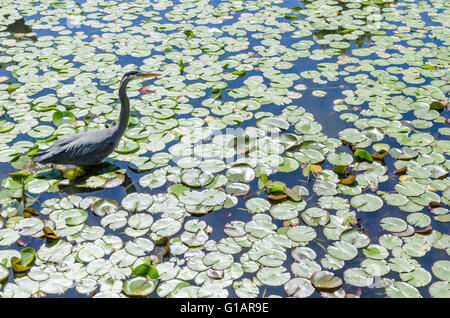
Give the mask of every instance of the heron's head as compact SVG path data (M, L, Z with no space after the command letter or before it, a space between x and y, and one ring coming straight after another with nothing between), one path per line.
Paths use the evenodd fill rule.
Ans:
M139 78L154 77L160 76L163 74L155 73L149 73L136 70L132 71L130 71L125 73L122 79L122 81L126 79L129 81L133 79Z

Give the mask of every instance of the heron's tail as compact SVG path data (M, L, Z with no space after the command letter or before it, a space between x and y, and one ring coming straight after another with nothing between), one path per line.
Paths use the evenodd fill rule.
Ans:
M40 164L45 164L50 163L50 161L51 157L52 157L50 152L48 151L43 151L35 154L33 158L33 161Z

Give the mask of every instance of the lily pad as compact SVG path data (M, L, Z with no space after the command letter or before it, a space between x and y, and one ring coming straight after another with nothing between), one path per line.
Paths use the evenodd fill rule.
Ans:
M289 297L290 296L291 296L295 298L305 298L310 296L314 293L315 289L311 283L308 279L300 278L293 278L284 285L284 288Z
M141 276L136 276L138 277L131 278L124 282L122 289L125 294L129 296L141 297L150 295L155 289L157 284L157 280Z
M332 290L337 289L342 286L342 280L338 277L334 276L332 272L326 271L318 271L311 276L311 282L315 288L319 289L320 290Z
M370 194L362 194L355 196L351 199L350 204L359 211L364 212L373 212L379 210L383 205L383 201L380 197Z
M357 249L351 244L344 241L340 241L339 242L335 242L332 246L328 247L327 252L334 257L343 261L350 260L356 257L358 253Z
M392 232L402 232L406 230L407 228L407 223L401 219L393 217L386 217L381 220L381 226L384 230Z

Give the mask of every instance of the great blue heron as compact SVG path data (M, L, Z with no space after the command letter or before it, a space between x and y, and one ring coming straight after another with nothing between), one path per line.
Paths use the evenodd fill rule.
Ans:
M33 159L36 163L45 164L49 163L66 165L89 166L94 165L101 161L113 152L125 131L128 125L130 108L129 100L126 93L127 84L135 78L160 76L162 74L150 73L146 73L139 71L130 71L125 73L120 83L119 90L119 96L121 104L121 108L118 123L112 128L84 132L63 138L53 143L48 150L36 153Z

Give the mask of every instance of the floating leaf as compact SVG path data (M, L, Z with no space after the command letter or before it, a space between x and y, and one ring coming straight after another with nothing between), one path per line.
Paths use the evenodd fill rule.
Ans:
M440 279L447 282L450 282L450 261L446 260L438 260L433 264L432 269L433 274Z
M353 174L345 178L343 178L339 180L341 184L347 185L351 185L354 184L355 181L357 176L356 174Z
M256 276L260 282L266 285L271 286L279 286L283 285L288 282L290 278L290 274L288 273L284 267L280 266L281 267L276 267L272 268L268 267L265 267L261 269L257 272Z
M119 209L119 205L118 204L115 200L111 199L102 199L95 202L92 207L93 212L98 216L103 216L106 214L110 214L115 212Z
M350 260L356 257L358 253L356 247L353 245L344 241L338 241L340 242L336 242L331 246L327 249L327 252L334 257L341 260Z
M300 278L293 278L284 285L284 288L287 294L292 297L299 298L305 298L310 296L314 293L315 289L311 283L308 279Z
M45 232L45 237L50 240L56 240L60 238L60 237L55 235L54 231L50 228L48 227L44 227L43 230L44 234Z
M429 288L430 295L435 298L449 298L450 296L450 282L439 281L438 282L434 282Z
M409 284L402 282L396 282L396 281L391 284L389 284L386 288L386 294L388 297L395 298L422 298L422 297L417 289Z
M137 297L142 296L147 296L151 294L155 289L157 284L157 280L141 276L136 276L138 277L131 278L125 281L123 285L122 289L125 294L129 296L133 296Z
M368 258L377 259L383 259L387 258L389 253L388 252L383 246L375 244L369 244L364 250L363 248L363 252Z
M429 108L430 106L430 110L436 110L440 112L442 112L444 109L444 105L440 102L436 101L432 101L434 102L431 102Z
M298 214L296 206L293 205L288 203L281 203L274 205L270 208L269 212L274 218L284 220L288 220L297 217Z
M345 282L351 285L359 287L366 287L372 285L375 279L360 268L350 268L344 271L344 278Z
M392 217L386 217L381 220L381 226L384 230L392 232L402 232L406 230L407 228L407 223L404 221L398 218Z
M18 273L22 273L27 271L31 268L27 266L22 264L21 261L21 259L16 257L12 257L11 260L11 265L14 271L14 272Z
M193 188L199 188L207 185L212 182L214 178L212 174L207 172L204 172L199 169L195 168L194 168L184 171L184 172L181 176L181 182L186 185Z
M9 270L2 264L0 264L0 282L3 282L9 275Z
M52 119L53 123L57 126L59 126L63 124L69 124L73 122L76 118L74 114L72 112L68 111L64 111L56 110L53 114Z
M153 279L157 279L159 275L157 269L152 266L151 265L146 263L143 263L135 267L131 273L131 275L137 276L142 275L148 275L149 278Z
M293 20L297 18L297 16L295 15L287 14L286 13L284 17L289 20Z
M373 162L373 158L372 157L367 151L362 149L359 149L355 151L354 156L355 159L363 160L369 162Z
M339 239L343 241L351 244L357 248L363 248L367 247L370 243L370 239L367 233L361 231L357 229L345 229L340 235Z
M380 198L374 195L370 194L361 194L356 196L355 196L351 199L350 204L359 211L364 212L373 212L379 210L383 205L383 200Z
M346 153L332 153L328 155L327 159L331 164L341 166L347 166L353 162L353 158L350 154Z
M297 226L295 227L289 228L286 233L287 237L296 242L300 243L305 244L312 240L316 237L316 233L315 230L310 227L306 226Z
M342 286L342 281L339 277L335 277L332 272L326 271L318 271L311 276L311 283L312 283L314 287L320 290L333 290L338 288Z

